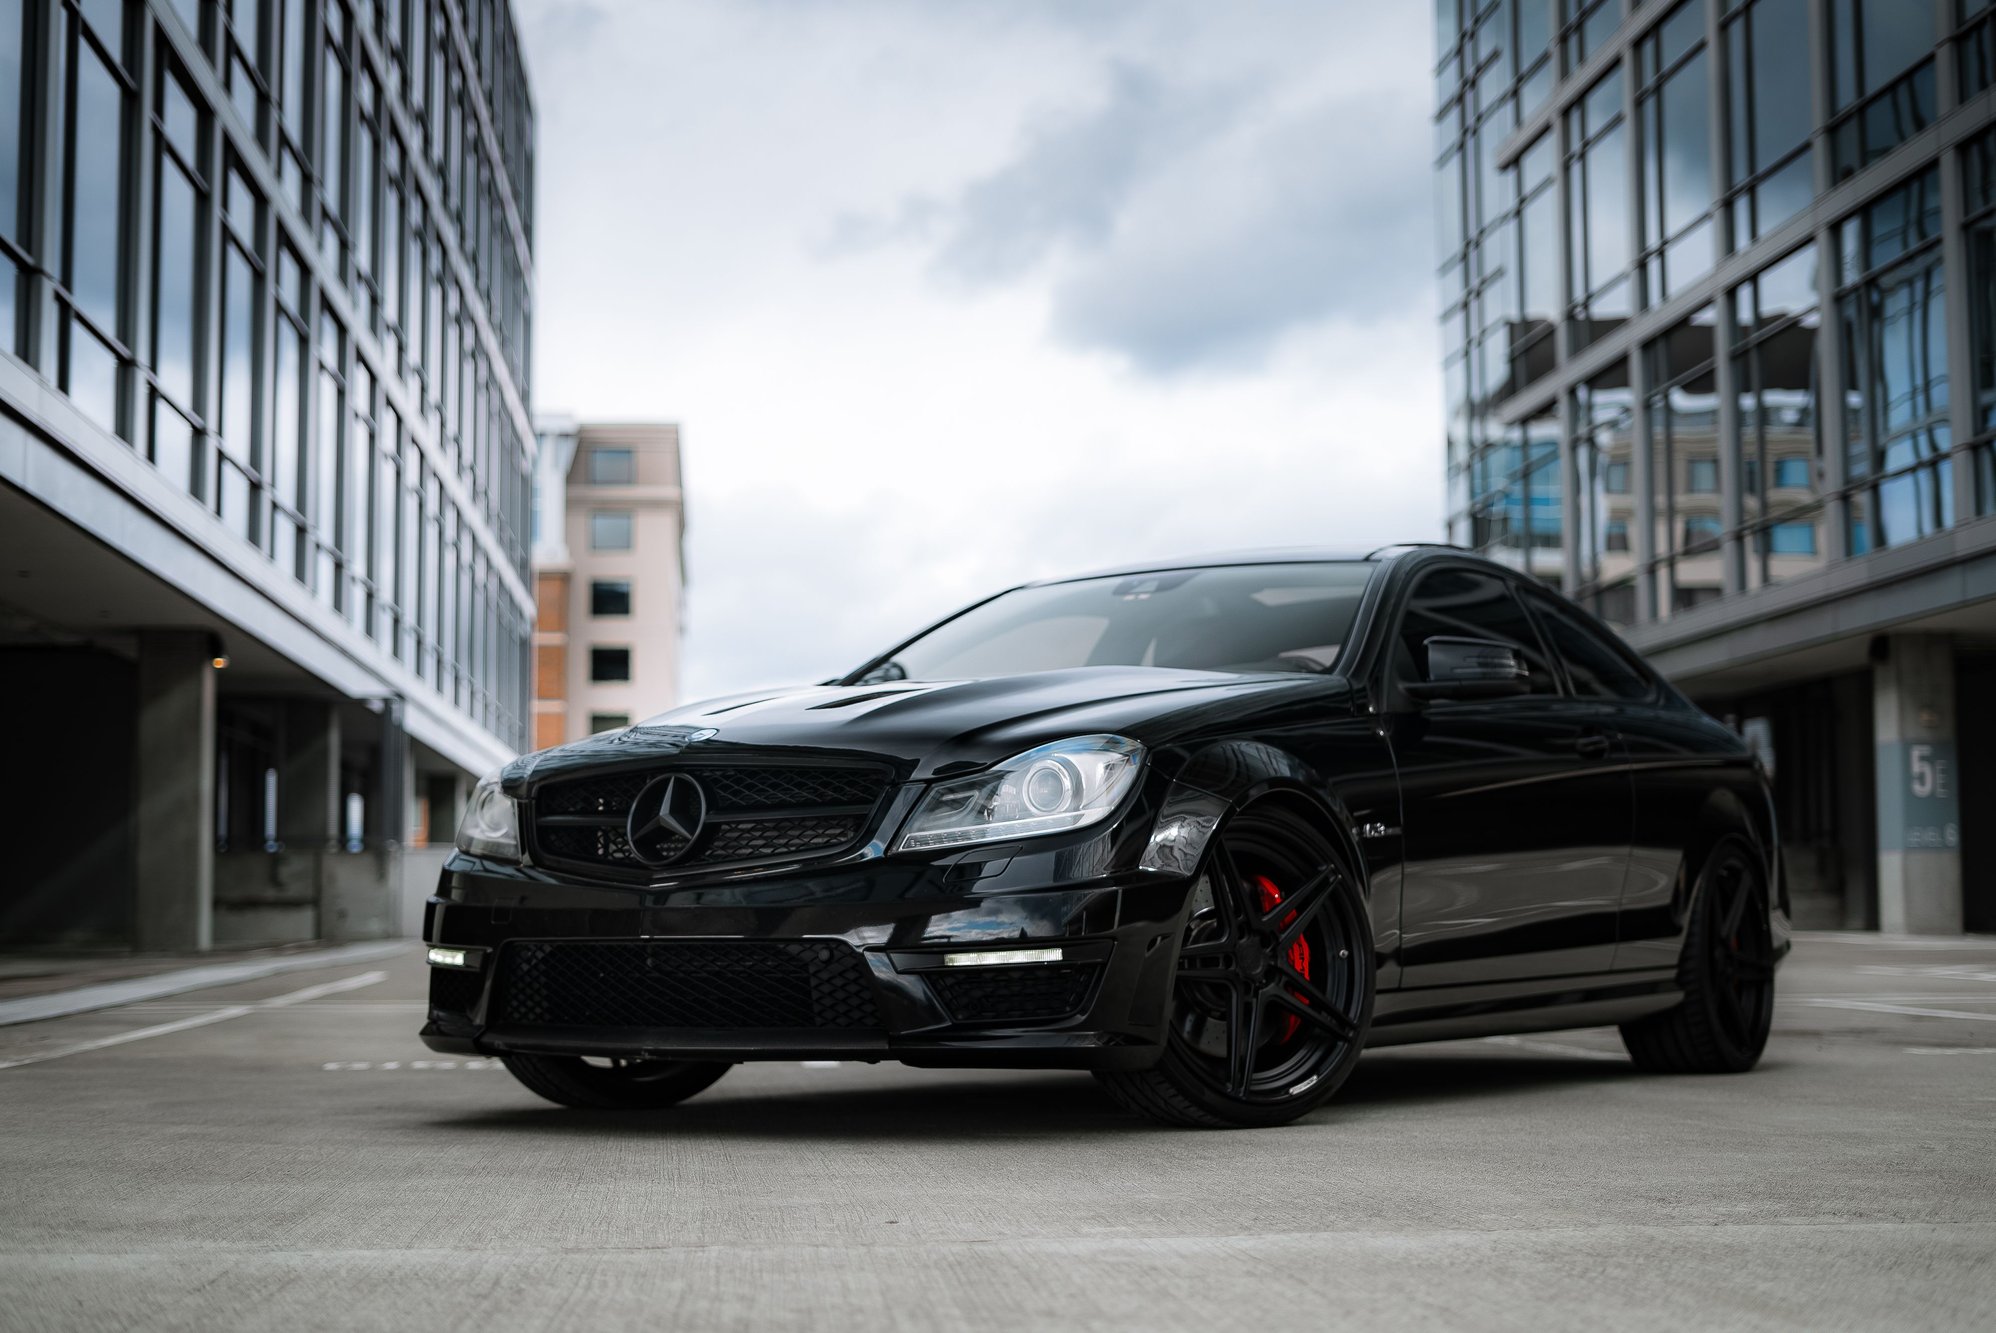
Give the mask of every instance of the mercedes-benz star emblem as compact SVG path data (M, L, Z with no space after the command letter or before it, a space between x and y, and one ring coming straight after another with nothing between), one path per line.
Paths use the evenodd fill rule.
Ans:
M633 804L627 822L627 834L633 852L648 864L664 866L689 852L706 818L706 797L697 780L682 773L658 777L646 785Z

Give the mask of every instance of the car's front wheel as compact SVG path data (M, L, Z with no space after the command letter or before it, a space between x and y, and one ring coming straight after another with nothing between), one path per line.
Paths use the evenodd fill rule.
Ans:
M589 1109L655 1109L674 1105L708 1088L732 1067L728 1063L614 1059L592 1060L580 1057L513 1053L501 1057L506 1068L529 1090L560 1105Z
M1202 1127L1274 1126L1294 1120L1329 1099L1356 1063L1371 1015L1376 963L1360 888L1340 851L1308 822L1284 806L1265 804L1243 810L1222 829L1208 854L1180 945L1167 1044L1158 1064L1148 1070L1098 1074L1110 1093L1127 1108L1169 1124Z

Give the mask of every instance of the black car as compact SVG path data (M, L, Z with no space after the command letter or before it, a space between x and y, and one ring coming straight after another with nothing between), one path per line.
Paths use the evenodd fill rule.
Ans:
M1762 1053L1790 926L1765 775L1739 738L1685 700L1595 619L1529 578L1451 548L1408 546L1351 559L1287 552L1151 565L1017 587L959 612L833 683L692 704L631 728L523 757L478 787L425 922L432 982L424 1041L436 1051L495 1054L535 1093L575 1107L658 1107L692 1096L738 1061L813 1058L950 1066L1088 1068L1128 1107L1173 1124L1278 1125L1330 1098L1366 1046L1617 1023L1637 1065L1657 1071L1745 1071Z

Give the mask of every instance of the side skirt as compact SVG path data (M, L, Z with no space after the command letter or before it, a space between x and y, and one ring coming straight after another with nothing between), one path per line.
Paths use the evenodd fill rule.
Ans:
M1368 1048L1411 1043L1619 1024L1676 1006L1684 999L1673 969L1554 978L1525 982L1479 983L1380 993L1366 1044Z

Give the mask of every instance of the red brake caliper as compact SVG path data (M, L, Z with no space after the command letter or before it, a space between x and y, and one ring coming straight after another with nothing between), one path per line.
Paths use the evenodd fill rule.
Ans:
M1307 939L1300 935L1289 947L1287 955L1289 965L1303 977L1314 980L1311 970L1311 952ZM1254 879L1258 894L1260 909L1265 913L1271 911L1282 902L1282 892L1268 876L1256 875ZM1293 1014L1285 1014L1279 1040L1285 1042L1292 1038L1300 1026L1301 1019ZM1285 929L1295 920L1295 913L1291 912L1284 917L1278 929ZM1299 1003L1307 1005L1308 999L1292 991L1292 995Z

